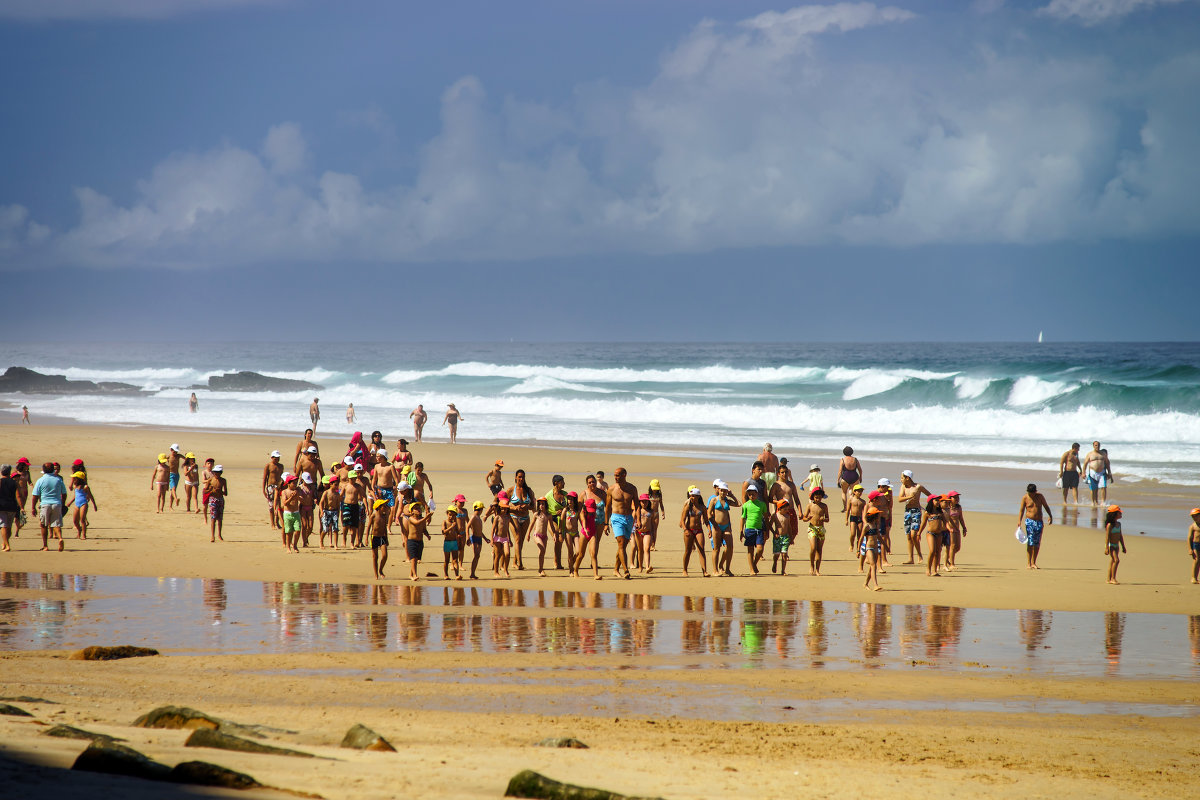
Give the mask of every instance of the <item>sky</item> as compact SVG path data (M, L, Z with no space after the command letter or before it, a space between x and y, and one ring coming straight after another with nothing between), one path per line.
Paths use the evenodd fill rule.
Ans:
M1050 340L1197 340L1196 301L1181 287L1200 272L1200 7L1198 0L922 0L794 5L750 0L446 0L438 2L275 0L0 0L0 256L0 275L9 296L9 339L121 339L477 340L1020 341L1044 332Z

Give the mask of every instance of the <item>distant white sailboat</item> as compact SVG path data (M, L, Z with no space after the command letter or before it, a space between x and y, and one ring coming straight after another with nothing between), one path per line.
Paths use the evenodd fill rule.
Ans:
M1038 338L1037 340L1039 344L1043 342L1043 332L1039 331Z

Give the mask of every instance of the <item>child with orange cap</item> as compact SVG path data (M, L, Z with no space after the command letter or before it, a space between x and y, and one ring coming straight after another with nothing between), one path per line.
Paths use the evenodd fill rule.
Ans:
M1108 571L1108 584L1119 585L1116 576L1120 561L1117 551L1119 546L1121 553L1127 552L1123 538L1120 520L1122 512L1118 505L1110 505L1107 509L1105 520L1105 527L1107 538L1105 550L1106 554L1110 556L1110 563Z

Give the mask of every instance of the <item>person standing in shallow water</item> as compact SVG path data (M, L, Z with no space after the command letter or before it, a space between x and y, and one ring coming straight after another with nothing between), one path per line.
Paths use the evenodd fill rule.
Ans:
M457 424L464 419L459 411L452 402L450 403L442 424L449 426L449 435L451 444L456 443Z
M412 420L414 433L414 441L418 443L422 442L422 437L423 429L428 419L428 415L423 408L423 404L419 404L410 414L410 419Z
M1018 519L1018 524L1024 526L1025 542L1027 549L1028 569L1039 569L1036 562L1039 554L1044 524L1053 524L1052 513L1043 495L1037 491L1036 484L1030 483L1027 487L1027 492L1022 498ZM1043 510L1047 519L1043 520Z
M311 405L309 411L311 423L314 433L320 418L319 402L319 398L314 397L313 401Z

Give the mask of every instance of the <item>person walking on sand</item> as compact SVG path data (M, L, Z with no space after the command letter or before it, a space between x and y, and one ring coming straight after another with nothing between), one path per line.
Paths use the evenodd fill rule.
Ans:
M764 472L775 474L778 470L780 463L779 458L773 453L773 445L769 442L764 444L763 450L759 455L757 460L762 462Z
M449 435L451 444L456 443L457 424L464 419L453 403L450 403L442 424L449 426Z
M1107 454L1102 448L1100 441L1093 441L1093 451L1088 453L1082 464L1082 468L1091 496L1092 505L1097 506L1102 502L1107 503L1107 489L1111 469Z
M1108 584L1118 585L1117 572L1120 562L1118 546L1122 554L1127 553L1123 537L1120 520L1123 515L1119 506L1111 505L1106 509L1105 526L1107 539L1104 553L1110 557L1110 563L1108 569Z
M1036 484L1030 483L1027 487L1026 493L1022 498L1018 518L1018 525L1024 527L1022 540L1027 546L1028 569L1039 569L1036 563L1040 548L1044 526L1053 523L1052 513L1044 497L1037 489ZM1047 517L1043 521L1043 509Z
M1188 531L1188 544L1191 557L1193 561L1192 576L1191 583L1196 584L1200 583L1200 508L1193 508L1190 512L1192 521Z
M715 494L710 497L707 511L712 533L712 544L714 571L718 576L732 577L731 564L733 552L732 518L730 509L741 506L725 481L718 479L714 483ZM776 487L781 486L777 482Z
M228 493L228 484L223 475L223 465L215 464L211 469L209 478L205 488L209 498L207 507L210 526L210 542L214 542L218 539L223 541L223 514Z
M423 408L423 404L419 404L410 414L410 418L412 421L414 433L414 441L419 444L422 440L423 429L428 419L428 414Z
M762 557L766 539L768 518L766 503L760 499L762 493L756 483L749 480L743 489L744 501L741 510L741 537L746 547L751 574L755 576L759 575L758 564Z
M180 467L183 460L183 453L178 443L173 443L169 449L168 458L169 475L168 478L168 485L170 497L170 508L174 509L177 505L181 504L177 490L180 478Z
M269 459L264 467L262 479L262 493L268 504L268 510L270 523L273 530L279 529L282 525L282 521L278 517L275 510L275 497L280 487L284 470L280 461L281 455L280 451L274 450L269 455Z
M298 475L290 474L283 481L279 494L279 505L282 512L282 541L285 552L300 552L297 544L300 536L301 524L301 497L297 482Z
M297 445L294 456L293 465L293 471L299 470L299 463L302 453L309 452L314 452L319 454L319 446L314 437L315 431L311 427L305 430L303 438ZM310 451L310 448L316 449Z
M487 485L490 492L495 496L504 489L504 482L502 476L503 460L496 460L485 477L485 485Z
M927 577L940 577L941 554L945 522L943 514L940 495L930 495L927 501L923 517L916 533L918 540L921 533L927 531L929 536L928 548Z
M631 579L629 567L627 546L633 534L634 524L633 514L638 500L638 489L627 481L627 470L623 467L618 467L614 472L614 481L607 490L605 499L606 511L602 510L598 518L598 525L604 526L603 514L607 513L607 527L611 532L618 546L614 568L614 573L619 577Z
M860 484L855 484L851 489L851 493L845 508L845 524L849 527L850 545L850 552L853 553L859 549L864 529L864 514L866 503L863 497L864 487Z
M873 579L875 586L874 591L879 591L881 587L878 579L879 565L882 549L882 520L880 511L874 506L866 509L866 518L861 547L866 563L866 578L864 588L869 588Z
M42 551L48 551L48 537L58 538L58 551L63 551L64 545L62 534L62 512L67 493L63 479L54 473L54 463L48 462L42 465L43 474L34 485L32 489L33 502L31 507L32 513L38 516L42 539ZM57 528L57 535L52 534Z
M309 412L311 423L314 433L320 419L319 398L314 397L313 401L310 406Z
M373 532L370 541L372 553L373 575L376 580L385 578L384 569L386 565L388 553L388 523L390 515L387 499L379 498L374 501L372 510L373 520L372 528Z
M684 531L683 575L688 576L688 566L693 550L699 555L703 576L708 577L707 561L704 546L704 529L711 526L699 487L689 487L686 501L681 511L679 527Z
M810 541L810 575L819 576L823 555L823 548L826 536L825 524L831 519L828 508L824 501L827 495L824 489L819 486L811 490L809 505L805 512L804 518L808 524L808 537Z
M915 481L913 471L905 469L901 474L901 486L897 500L903 507L903 521L908 547L908 560L902 563L909 565L921 562L924 558L921 550L920 529L922 525L922 516L921 499L922 495L932 496L928 489Z
M486 540L483 534L483 521L480 513L485 507L483 501L475 501L472 505L472 513L468 522L468 540L473 550L469 577L473 580L477 579L476 573L480 556L482 543ZM539 561L539 574L545 577L545 573ZM544 559L544 545L540 556ZM545 503L542 499L539 503Z
M5 464L0 467L0 551L7 552L11 550L10 539L14 525L18 521L24 501L23 490L17 479L12 476L13 469L11 465Z
M857 458L853 456L854 451L852 447L846 445L843 449L843 454L839 463L837 484L842 494L842 512L845 512L854 486L862 481L863 475L862 465Z
M159 453L156 464L152 473L151 489L156 493L156 513L161 513L165 510L170 472L168 462L168 456L164 453Z
M414 502L409 504L406 515L403 520L402 527L406 540L406 552L410 567L410 580L415 582L419 580L419 563L423 554L424 540L433 538L427 531L427 526L432 517L432 512L427 512L421 503Z
M1064 504L1068 502L1068 492L1073 492L1075 506L1079 503L1078 489L1081 472L1081 464L1079 455L1080 443L1072 443L1070 448L1061 455L1059 466L1059 481L1062 491L1062 495Z
M21 420L22 424L31 424L28 407L24 405L22 407L22 416Z
M86 539L88 526L88 509L90 504L93 509L98 512L98 506L87 482L85 472L79 471L73 473L70 487L73 493L72 503L75 507L73 513L73 524L77 532L77 538Z

